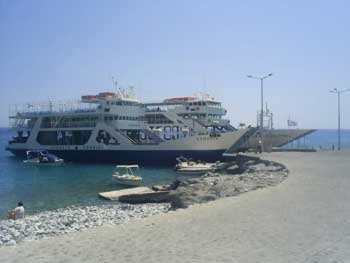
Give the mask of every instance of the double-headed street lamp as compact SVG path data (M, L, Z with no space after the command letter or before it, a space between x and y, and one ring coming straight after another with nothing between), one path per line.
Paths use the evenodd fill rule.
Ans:
M273 74L271 73L267 75L262 77L258 77L250 75L246 76L249 78L252 78L259 79L261 84L261 104L260 121L260 133L262 144L263 146L263 109L264 105L263 98L263 83L264 79L265 79L272 76Z
M335 88L329 92L334 93L336 93L338 98L338 150L340 150L341 146L341 138L340 129L341 131L340 124L340 94L342 94L342 93L350 91L350 89L343 90L339 90L336 88Z

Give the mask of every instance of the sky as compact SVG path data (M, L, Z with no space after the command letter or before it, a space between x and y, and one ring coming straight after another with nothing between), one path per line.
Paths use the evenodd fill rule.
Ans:
M255 125L257 112L260 107L260 84L258 80L247 78L247 75L261 76L270 73L275 74L264 81L264 99L274 113L275 128L287 128L287 118L297 121L300 128L337 128L337 97L328 90L350 88L348 79L350 64L350 26L350 1L295 0L291 1L208 0L147 0L98 0L69 0L0 0L0 126L8 126L8 105L53 100L66 100L79 99L81 95L113 90L112 75L123 87L134 86L138 98L144 101L157 101L172 97L190 96L197 92L207 92L223 103L228 112L228 117L235 127L240 122ZM342 128L350 128L350 92L342 94Z

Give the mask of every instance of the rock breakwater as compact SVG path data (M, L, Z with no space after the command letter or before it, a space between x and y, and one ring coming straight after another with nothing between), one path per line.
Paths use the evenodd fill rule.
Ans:
M208 173L204 176L186 179L182 180L180 186L174 191L170 192L170 200L173 208L186 208L196 203L203 203L225 197L233 196L258 189L276 185L280 183L288 177L288 169L282 164L259 159L260 158L251 158L243 157L238 162L234 163L226 169L220 173Z

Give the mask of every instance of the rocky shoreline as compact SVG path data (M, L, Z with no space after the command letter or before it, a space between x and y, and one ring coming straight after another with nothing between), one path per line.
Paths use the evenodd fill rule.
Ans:
M133 219L143 218L157 214L167 212L171 209L186 208L194 204L207 202L215 200L219 198L238 195L245 192L276 185L280 183L287 178L288 174L287 168L281 164L252 157L242 156L238 156L234 162L230 162L227 168L219 173L208 173L205 175L197 177L179 177L180 181L180 185L176 190L172 190L169 195L168 203L153 203L134 205L127 204L115 205L90 206L82 207L75 206L49 211L27 216L23 219L15 220L0 220L0 246L4 245L8 246L15 245L19 242L27 240L33 240L75 232L103 225L116 225L128 222Z
M289 172L287 168L282 164L251 157L241 156L234 162L232 162L230 166L220 173L208 173L203 176L182 180L180 186L174 191L170 192L170 200L173 209L176 208L186 208L194 204L203 203L225 197L235 196L240 194L258 189L276 185L280 183L287 178Z
M33 240L75 232L103 225L116 225L128 222L133 219L138 219L143 218L157 214L167 212L170 208L170 204L166 203L154 204L132 205L125 204L119 205L108 205L79 207L73 206L58 210L42 212L34 215L27 216L23 219L15 220L4 220L0 221L0 245L12 246L19 242Z

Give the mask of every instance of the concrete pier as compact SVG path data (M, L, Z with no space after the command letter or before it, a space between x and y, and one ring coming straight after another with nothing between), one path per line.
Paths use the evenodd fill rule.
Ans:
M277 129L269 130L265 129L264 132L263 140L262 148L263 146L263 151L267 152L271 152L273 148L280 147L284 146L291 142L295 141L304 137L316 131L312 129ZM256 130L256 132L252 135L245 141L241 142L240 148L243 148L255 150L259 147L260 134L260 130ZM237 149L237 144L236 147Z
M113 262L116 258L121 262L268 262L332 262L345 263L350 261L350 174L350 149L340 151L322 151L311 153L274 153L259 155L266 159L286 164L290 172L288 179L279 185L250 192L239 196L226 198L165 214L158 215L117 227L105 226L78 233L32 242L22 243L15 247L0 247L1 261L6 262L97 262Z

